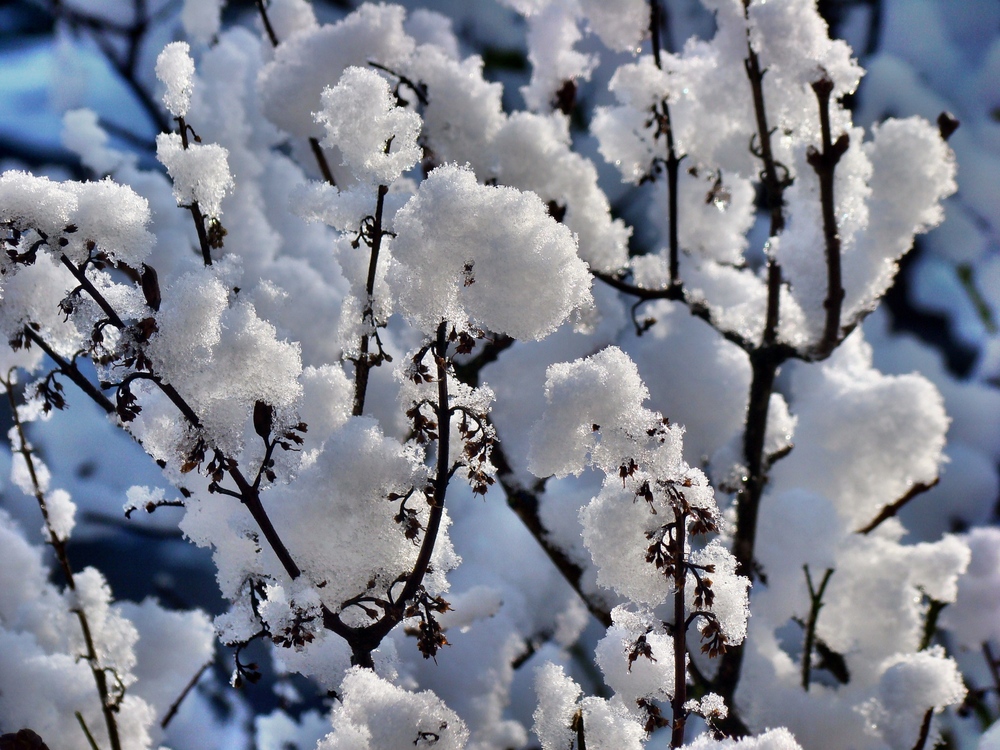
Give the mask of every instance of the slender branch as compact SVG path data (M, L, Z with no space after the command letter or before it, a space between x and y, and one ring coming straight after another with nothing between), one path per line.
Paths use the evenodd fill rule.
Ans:
M204 265L209 267L213 264L211 253L211 245L205 225L205 217L201 211L199 203L195 199L188 207L192 215L197 233ZM184 116L176 117L183 150L189 150L188 132L190 127L186 122Z
M684 157L676 154L669 103L665 97L660 103L660 111L653 110L657 125L656 136L665 135L667 156L664 162L667 170L668 206L668 215L669 231L668 238L669 260L669 284L671 289L681 285L679 269L678 202L678 184L679 166ZM661 50L661 41L660 37L662 10L659 0L650 0L650 14L649 29L651 35L654 59L657 68L662 71Z
M250 484L241 472L235 459L226 459L226 470L236 483L240 491L242 502L260 528L270 546L285 570L292 579L296 579L301 575L301 571L282 541L262 504L259 491Z
M593 276L617 290L636 297L642 302L659 299L664 299L683 302L687 307L690 314L705 321L726 339L748 353L758 345L736 332L722 329L713 318L710 307L704 302L692 299L680 284L664 288L650 289L627 282L617 275L591 270ZM794 350L787 345L775 344L775 348L783 353L786 358L793 356Z
M521 488L514 482L510 467L499 446L493 448L492 459L498 467L498 479L506 495L508 505L535 539L566 581L576 592L591 614L606 628L612 625L610 611L604 603L596 600L582 589L582 581L584 570L578 565L560 548L550 540L548 531L543 525L539 515L539 493Z
M164 717L160 723L161 728L165 729L169 724L177 713L181 704L189 693L196 685L207 669L210 668L213 662L209 660L198 669L178 696L172 703Z
M100 749L95 739L86 724L81 712L78 709L74 714L92 750L100 750Z
M920 643L917 650L923 651L929 648L933 640L938 628L938 622L941 614L948 605L948 602L941 601L933 598L925 594L924 596L928 603L928 608L925 617L923 631Z
M583 710L580 707L574 715L571 722L571 731L575 732L576 740L576 750L586 750L587 746L586 741Z
M934 709L932 706L926 712L923 718L917 740L913 747L913 750L922 750L924 749L929 738Z
M236 483L240 491L240 498L262 531L268 543L291 578L297 578L301 571L282 541L262 504L259 491L244 477L234 459L226 458L225 469ZM202 422L195 411L170 383L166 383L153 373L134 373L133 376L148 379L155 383L179 410L192 427L200 429ZM104 297L93 285L82 270L77 267L63 254L63 262L117 327L124 328L125 324ZM108 400L101 394L103 401Z
M686 582L688 569L685 553L687 525L687 514L675 509L677 520L672 541L674 562L673 580L674 592L674 616L675 622L673 630L674 664L674 694L671 700L672 722L671 748L680 748L684 743L685 728L688 711L684 706L687 702L687 623L685 617Z
M66 376L107 413L113 413L115 408L112 402L92 383L80 372L76 365L68 362L57 354L48 343L32 329L30 325L25 325L23 330L26 338L36 345L57 364L58 371Z
M659 299L665 299L679 301L685 301L683 289L671 286L657 289L650 289L631 284L614 275L592 270L592 275L617 290L637 297L645 301Z
M815 641L815 634L819 613L824 604L822 599L829 580L835 570L827 568L818 589L815 590L808 565L802 565L805 573L810 600L810 610L805 629L805 639L802 660L802 686L804 691L809 691L812 662L812 653Z
M308 141L324 180L332 186L336 186L336 182L319 140L315 137L310 137ZM256 0L255 4L261 17L266 34L272 46L276 49L280 42L268 15L265 0Z
M829 353L839 344L841 312L845 293L842 284L841 259L841 243L835 215L834 181L836 165L849 147L849 136L845 133L839 136L836 142L832 141L830 117L830 101L834 85L830 78L825 75L811 85L818 99L821 126L822 152L810 147L806 158L819 177L828 283L827 294L823 304L826 311L823 336L817 347L819 353Z
M119 329L125 328L125 324L117 312L96 288L91 281L86 275L84 268L75 265L65 254L60 254L60 262L67 268L85 291L92 297L108 318L112 325Z
M332 186L336 186L336 182L329 164L320 142L318 138L311 136L308 140L312 151L317 162L320 171L325 181Z
M74 575L69 560L67 548L67 539L60 536L53 527L49 513L47 501L40 482L34 459L14 397L13 380L9 372L6 380L0 380L6 389L11 417L17 437L18 445L13 447L24 459L31 483L34 496L41 512L49 539L70 590L76 592ZM117 705L111 701L107 681L107 676L99 661L87 616L82 607L78 606L71 610L77 616L84 638L87 653L85 657L90 665L101 704L112 750L121 750L121 745L115 715Z
M267 35L272 46L273 47L277 47L279 43L279 40L271 23L269 18L264 0L256 0L256 6L259 12Z
M57 560L71 590L75 590L75 583L67 552L66 543L53 529L45 496L37 473L33 456L20 416L14 394L14 383L11 369L6 380L0 380L6 391L11 417L19 445L11 447L24 458L33 490L33 494L38 504L49 537L48 541L55 551Z
M438 390L438 402L435 409L438 425L436 471L433 483L433 497L429 498L430 511L417 559L394 604L379 621L362 628L350 628L340 624L346 631L345 637L352 649L352 662L359 666L373 668L372 652L392 629L405 617L407 603L416 595L429 568L443 516L445 499L450 475L450 428L448 380L447 338L448 322L443 320L439 325L432 349L436 365ZM336 615L324 613L324 623Z
M404 603L414 596L417 590L421 585L428 568L442 520L447 489L450 463L450 428L447 359L447 321L442 321L438 327L434 356L437 369L438 399L437 409L438 431L436 474L434 480L434 493L427 525L419 554L411 574L408 578L398 600Z
M384 201L388 191L388 185L378 185L376 209L371 230L371 251L366 286L366 298L362 321L363 325L370 325L374 331L377 325L374 314L374 291L379 257L383 234L383 219ZM373 360L369 352L372 335L363 332L360 344L360 353L355 363L355 389L352 415L357 416L363 415L370 369L381 362L381 346L379 346L380 354Z
M867 535L888 519L894 516L913 499L936 486L940 480L939 476L929 483L916 483L899 499L883 508L875 518L863 527L857 529L855 533Z
M497 360L502 352L509 348L515 343L515 339L504 334L495 334L492 339L487 339L487 342L480 352L461 363L453 363L453 367L456 377L462 382L476 388L479 384L479 373L487 365Z
M753 581L757 576L755 561L755 547L760 503L767 480L764 449L769 407L778 370L782 363L797 353L778 342L782 272L776 258L769 251L767 262L767 309L761 345L750 352L752 374L743 444L746 478L737 498L733 553L737 561L737 572ZM785 167L779 175L779 164L774 155L763 90L764 73L750 39L748 25L745 67L751 91L757 128L756 139L759 149L750 148L764 163L761 175L766 203L770 216L770 236L775 237L783 231L785 224L783 192L792 181ZM729 648L723 655L713 686L725 698L731 714L719 724L732 735L746 733L735 709L734 697L741 675L745 644ZM744 15L749 16L749 0L744 0Z
M492 447L491 460L497 468L497 478L506 497L508 504L566 581L574 590L592 615L606 628L612 625L610 610L603 602L599 602L582 590L583 569L549 538L549 532L542 522L539 514L540 496L544 489L545 480L541 480L531 490L521 487L515 480L513 470L500 442ZM511 346L515 340L506 336L499 336L484 348L481 353L464 364L455 366L455 373L459 380L475 388L479 383L479 373L483 366L497 359L500 353Z

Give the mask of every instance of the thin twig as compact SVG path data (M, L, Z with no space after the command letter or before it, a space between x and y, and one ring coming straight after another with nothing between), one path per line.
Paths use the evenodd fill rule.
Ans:
M311 136L308 141L324 180L332 186L336 186L336 182L319 140ZM280 42L267 12L265 0L256 0L255 4L260 15L267 36L273 48L277 48Z
M80 726L85 735L92 750L100 750L82 715L81 711L74 711L75 715Z
M679 287L681 283L679 271L678 196L678 186L679 166L684 157L676 154L670 109L667 99L662 98L659 111L654 109L654 116L657 123L656 136L665 135L667 156L664 162L667 172L668 210L668 222L669 284L671 288ZM650 19L649 26L652 42L655 66L662 71L660 31L662 10L659 0L650 0Z
M194 221L204 265L209 267L213 264L211 253L211 245L205 225L205 217L202 212L198 201L194 200L191 204L187 206L191 213ZM188 136L189 126L182 115L176 118L183 149L188 150L190 146Z
M336 182L328 161L318 138L311 136L308 140L312 151L317 162L320 171L325 181L332 186L336 187Z
M404 619L407 604L417 593L429 568L443 516L446 492L452 471L450 456L450 419L448 399L447 321L442 321L439 325L432 349L437 369L438 398L435 408L438 427L436 471L432 484L433 496L429 499L430 511L417 559L411 571L406 578L402 591L381 619L370 625L358 628L346 627L334 613L324 612L324 624L331 629L336 625L342 628L344 637L352 648L352 662L359 666L373 668L372 652L396 625Z
M736 500L736 526L732 550L737 562L737 572L753 581L757 576L755 549L760 502L767 482L765 444L769 408L778 368L796 352L778 342L782 273L776 257L769 251L767 261L767 305L765 323L761 345L749 352L752 372L743 444L746 478ZM752 94L757 129L756 138L759 150L751 149L763 162L761 177L770 218L770 236L777 236L785 229L784 190L791 183L786 168L781 175L771 144L772 130L768 122L763 87L764 72L750 39L748 24L745 67ZM729 734L741 734L740 720L736 711L734 696L741 677L745 645L741 644L728 649L723 655L714 682L715 690L722 695L730 709L730 715L719 723ZM749 16L749 0L744 0L744 15Z
M256 0L256 6L259 12L267 35L273 47L277 47L279 43L277 36L269 18L264 0Z
M617 290L635 297L642 301L662 299L682 302L686 305L690 314L706 322L728 341L734 344L744 351L749 352L756 348L757 344L734 331L724 329L713 319L710 307L705 302L692 299L680 284L663 288L651 289L635 285L624 280L618 275L591 270L593 276ZM787 358L793 355L794 350L786 345L776 344L774 348Z
M14 397L12 373L8 373L6 381L0 381L5 386L18 444L14 450L21 455L28 471L33 493L41 512L49 539L70 590L76 592L75 581L67 550L67 540L58 534L52 524L45 495L43 491L34 459ZM70 610L77 616L84 638L87 653L85 657L90 666L100 700L112 750L122 750L115 715L117 704L111 700L107 682L107 675L99 660L86 612L78 606Z
M837 225L835 210L834 183L836 165L849 147L849 136L845 133L840 135L834 143L832 139L830 117L830 101L834 86L833 81L825 75L811 85L819 104L822 152L810 147L806 159L819 178L827 271L827 295L823 305L826 311L823 335L816 349L821 355L831 352L840 341L841 327L841 313L845 292L842 285L841 258L841 242Z
M888 519L894 516L913 499L935 487L940 481L940 476L928 483L916 483L899 499L883 508L875 518L863 527L857 529L855 533L867 535Z
M829 580L834 572L833 568L827 568L818 589L815 590L808 565L802 565L805 573L810 601L810 609L808 619L805 626L805 640L802 659L802 686L804 691L809 692L812 662L812 653L815 641L815 634L819 613L824 605L822 599Z
M78 266L71 261L65 254L60 254L60 261L70 272L86 292L92 297L108 318L111 324L120 329L125 328L125 324L117 312L96 288L87 276L83 267Z
M586 750L587 746L586 741L583 710L581 707L574 715L571 722L571 731L575 732L576 740L576 750Z
M109 414L114 412L115 408L111 401L92 383L80 372L76 365L68 362L57 354L48 343L32 329L30 325L26 325L24 329L25 337L35 344L56 363L58 371L66 376L75 384L101 408Z
M926 712L923 718L917 740L913 747L913 750L923 750L929 738L934 708L930 707Z
M612 625L610 611L604 603L596 600L582 589L583 569L578 565L557 545L550 540L548 530L544 527L539 514L540 501L539 496L541 490L532 491L519 487L514 481L512 471L507 460L499 445L493 448L492 459L498 468L498 479L506 495L508 505L514 512L528 531L534 538L569 585L573 588L592 615L606 628Z
M189 681L178 696L171 705L160 723L161 729L166 729L178 711L181 704L189 693L196 685L204 673L213 664L212 660L210 660L202 665Z
M688 624L685 620L686 586L688 567L685 553L687 525L687 514L675 509L675 532L672 539L674 567L673 575L674 597L674 616L673 639L674 661L674 692L671 699L672 721L671 748L681 748L684 744L686 722L688 711L685 707L687 700L687 628Z
M388 185L378 185L376 208L371 231L370 255L368 273L366 281L366 297L362 321L363 325L370 325L373 330L377 327L374 311L374 290L381 245L384 233L383 226L384 201L388 191ZM379 353L374 360L369 351L372 334L366 332L361 335L360 352L355 363L355 389L352 415L359 416L363 415L370 370L382 361L383 355L379 344Z

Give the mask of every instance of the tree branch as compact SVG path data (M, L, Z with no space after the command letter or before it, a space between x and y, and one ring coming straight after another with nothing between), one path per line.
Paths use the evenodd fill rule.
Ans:
M201 666L197 672L192 677L171 705L161 721L160 725L162 729L166 729L178 711L181 704L189 693L196 685L206 670L212 666L211 660Z
M374 331L377 327L374 312L374 290L381 245L384 233L383 226L384 199L388 192L388 185L378 185L376 209L370 234L371 240L370 245L371 251L366 286L366 298L362 319L363 325L370 325ZM379 343L379 354L370 356L370 341L373 334L363 333L360 344L360 353L355 363L355 389L352 415L357 416L363 415L370 370L382 362L385 356ZM362 237L366 231L362 228Z
M685 619L686 583L688 568L685 552L687 525L687 515L675 508L676 519L675 532L671 543L674 548L673 556L674 616L673 640L674 660L674 693L671 700L672 719L671 748L681 748L684 744L686 722L688 711L685 707L687 700L687 623Z
M815 634L818 617L823 604L822 598L830 578L834 571L831 567L826 569L818 590L814 588L808 565L802 565L805 573L810 601L810 609L805 628L805 637L802 660L802 686L804 691L808 692L810 684L812 655L815 639Z
M312 136L308 140L312 152L317 162L320 171L325 181L332 186L337 186L328 162L318 139ZM261 18L266 34L272 46L276 49L280 42L270 21L265 2L264 0L254 0Z
M929 483L915 483L906 494L894 502L884 507L874 519L864 526L856 530L855 533L867 535L889 518L894 516L913 499L936 486L940 480L939 476Z
M31 483L34 496L39 506L50 542L70 590L76 592L74 575L68 558L67 539L60 536L52 525L47 503L35 465L33 454L27 439L14 396L11 372L5 381L0 381L6 388L10 412L19 445L13 447L24 459ZM105 668L101 665L93 639L89 621L85 611L79 604L71 610L76 616L81 628L86 648L85 658L89 664L100 701L112 750L122 750L115 714L119 703L111 700ZM82 716L78 715L82 724Z
M111 401L92 383L80 372L76 365L68 362L58 355L37 333L30 325L25 325L23 330L26 338L36 345L57 364L58 371L66 376L75 384L101 408L107 413L113 413L115 408Z
M830 118L830 101L834 85L832 80L825 75L811 85L818 99L821 126L822 152L810 147L807 153L807 160L819 177L828 283L826 299L823 304L826 312L823 336L816 348L820 358L833 350L840 341L840 319L845 292L842 285L841 262L841 243L835 214L834 182L836 165L849 147L849 136L845 133L840 135L836 142L832 141Z

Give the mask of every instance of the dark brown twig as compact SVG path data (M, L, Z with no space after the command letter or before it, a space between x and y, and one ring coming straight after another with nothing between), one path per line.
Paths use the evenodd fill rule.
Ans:
M802 660L802 686L804 691L808 692L810 684L812 661L812 656L815 640L816 629L819 613L824 604L822 600L825 590L834 571L831 567L826 569L818 589L815 590L808 565L802 565L805 573L810 601L810 609L808 619L805 625L805 639Z
M939 476L929 483L916 483L900 498L894 502L884 507L874 519L864 526L855 531L859 534L868 534L889 518L894 516L913 499L936 486L940 482Z
M187 207L192 215L196 229L204 265L209 267L213 264L211 253L211 245L205 225L205 217L200 208L199 202L195 200ZM190 128L183 116L176 118L183 149L188 150L190 145L188 135Z
M317 162L318 167L325 181L331 185L336 186L334 177L319 140L311 136L308 140L312 152ZM267 36L273 48L277 48L280 42L268 16L265 0L254 0L260 16Z
M923 718L917 740L913 747L913 750L922 750L924 749L929 738L931 725L934 711L933 707L927 710Z
M363 236L370 237L370 256L366 287L366 297L362 319L363 325L370 325L373 330L377 327L374 312L374 290L381 245L384 236L383 221L384 200L388 192L388 186L380 185L377 192L376 208L371 229L369 234L363 229ZM359 356L355 362L355 389L352 415L357 416L363 415L370 369L383 361L384 355L379 344L379 355L370 355L370 341L374 334L366 333L361 336Z
M689 570L685 552L687 527L687 515L675 509L674 535L672 540L674 565L673 575L674 597L674 621L673 633L674 667L674 693L671 700L672 721L671 748L681 748L684 744L686 721L689 712L685 707L687 700L687 628L689 624L685 617L686 593L686 583Z
M165 729L169 724L177 713L182 703L186 697L195 686L208 668L214 663L210 660L202 665L189 681L178 696L173 702L164 716L160 723L161 728Z
M841 242L836 220L834 189L835 168L849 146L849 136L845 133L840 135L834 143L832 139L830 117L830 101L834 86L833 81L825 75L811 85L818 101L821 127L822 151L810 148L807 154L807 160L819 178L827 272L827 295L823 305L826 311L823 335L816 349L820 357L832 351L839 344L841 332L841 313L845 292L842 285L841 260Z
M81 373L77 367L59 356L37 332L29 325L25 325L23 330L26 338L36 345L56 363L58 371L67 377L75 384L101 408L109 414L115 411L115 406L96 386Z

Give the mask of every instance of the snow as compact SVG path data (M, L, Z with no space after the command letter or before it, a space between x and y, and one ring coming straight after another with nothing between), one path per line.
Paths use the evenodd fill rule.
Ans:
M190 106L193 91L195 66L190 54L190 46L184 42L174 42L167 45L156 59L156 76L166 88L163 98L163 104L173 116L179 118L186 117Z
M419 746L426 742L442 750L462 750L468 737L468 730L460 718L450 710L431 692L409 693L380 678L369 670L353 668L345 678L343 685L343 700L334 710L331 717L334 730L317 745L317 750L374 750L381 748ZM393 722L384 721L387 716L393 716Z
M396 107L388 84L385 79L372 70L352 66L346 69L335 87L326 89L321 96L322 108L316 115L317 119L326 129L325 146L338 148L343 156L343 162L359 181L373 185L381 184L389 185L420 160L421 153L416 140L421 127L420 117L415 113Z
M590 278L584 263L576 256L576 242L569 230L552 219L538 196L507 187L480 186L470 170L447 164L433 171L420 186L415 197L398 212L394 223L398 235L391 248L397 265L390 271L390 282L398 291L400 308L417 326L430 333L445 319L462 330L474 325L518 338L539 339L555 330L575 310L591 305Z
M157 135L157 157L166 168L174 183L174 196L179 206L186 207L197 203L206 217L220 218L222 214L221 203L226 194L234 189L234 182L229 170L227 149L217 144L190 144L185 148L179 135L174 133Z

